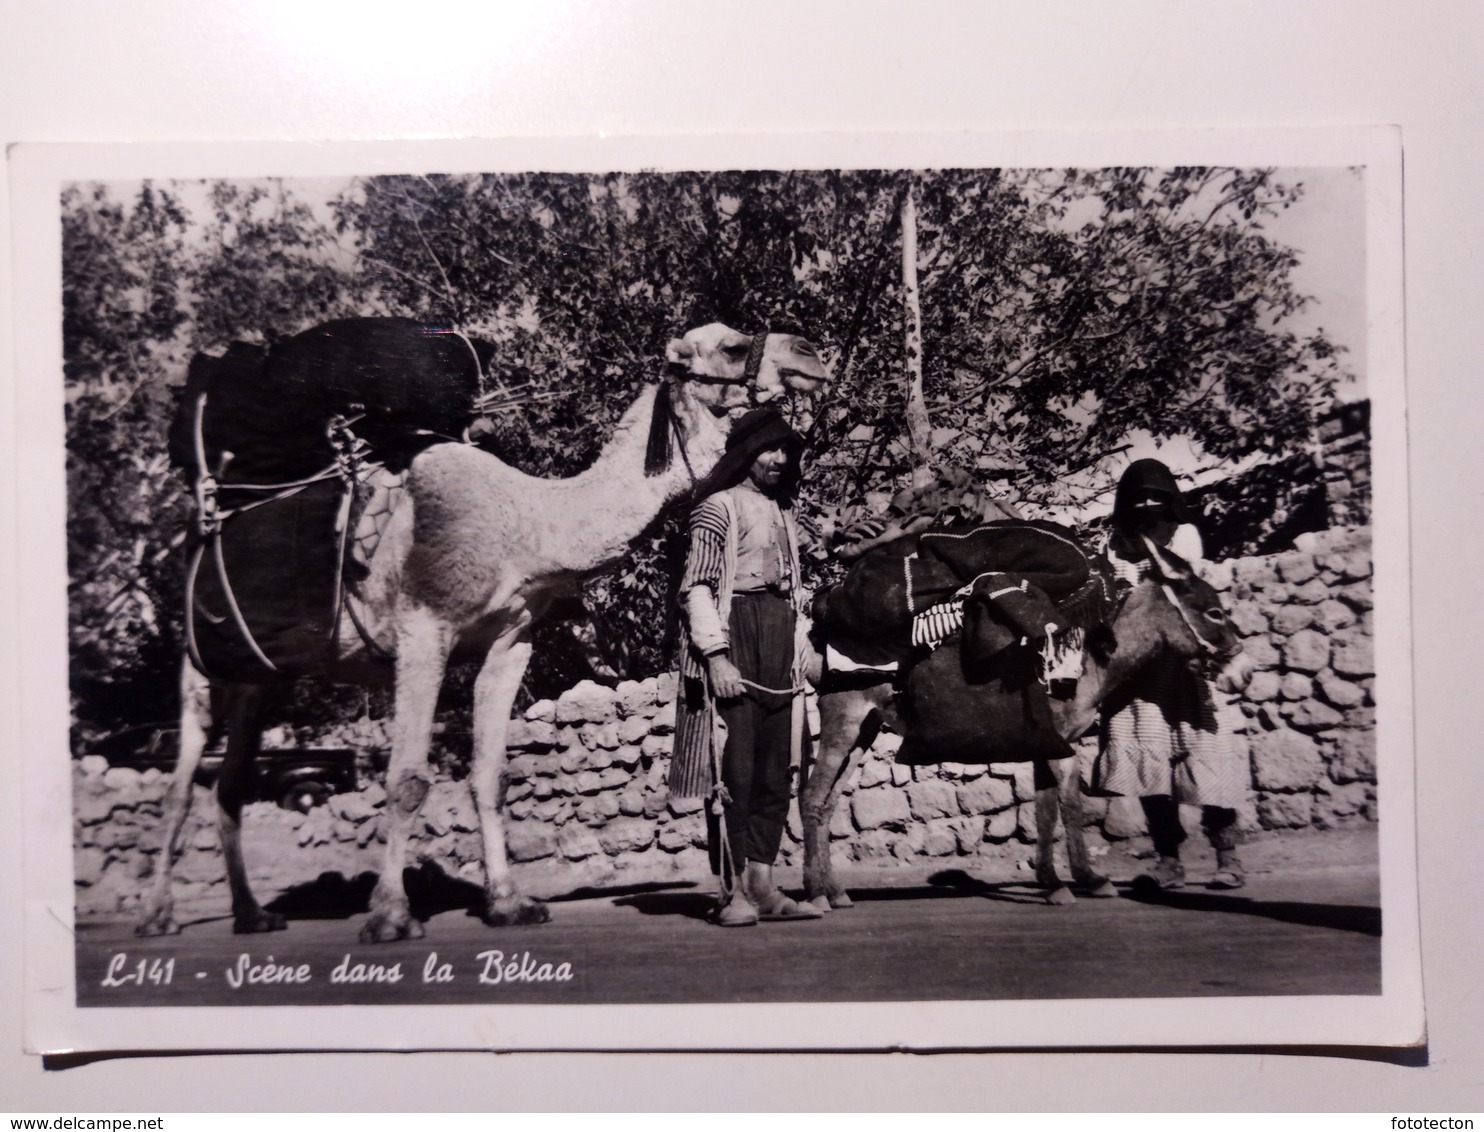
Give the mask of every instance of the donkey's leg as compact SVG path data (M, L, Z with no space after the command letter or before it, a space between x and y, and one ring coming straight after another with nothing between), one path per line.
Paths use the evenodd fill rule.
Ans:
M799 798L804 837L805 859L804 872L805 900L821 909L853 907L853 901L833 877L830 842L830 824L844 786L878 733L882 720L872 688L820 694L819 703L821 729L820 747Z
M1060 796L1061 811L1065 829L1069 865L1075 885L1086 895L1098 898L1117 897L1117 890L1109 879L1092 868L1087 849L1084 820L1082 782L1079 759L1075 758L1065 760L1062 776Z
M223 855L232 899L233 931L239 934L283 930L287 923L283 916L263 910L251 892L241 845L241 826L242 810L251 793L253 765L261 747L262 707L267 690L257 685L238 684L229 687L226 697L228 721L227 748L217 783L218 821Z
M192 802L194 779L205 748L210 717L210 684L186 658L181 666L181 708L177 762L165 806L162 839L155 863L154 881L144 901L134 932L141 937L178 933L180 928L173 917L173 872L179 837Z
M510 873L505 832L505 792L506 740L511 708L531 655L531 644L525 635L530 619L526 619L494 643L476 681L474 693L474 746L471 784L482 831L486 877L486 906L483 919L490 926L545 923L551 916L545 903L519 894Z
M1037 838L1036 869L1037 882L1045 891L1045 902L1055 905L1067 905L1076 901L1072 891L1062 883L1053 857L1058 821L1061 816L1061 789L1064 778L1068 774L1065 763L1072 760L1034 762L1034 774Z
M428 760L434 711L453 637L449 627L423 606L402 609L397 638L392 755L387 769L386 844L381 873L371 898L371 914L359 933L362 942L371 943L423 937L425 929L410 913L403 877L412 825L432 784Z

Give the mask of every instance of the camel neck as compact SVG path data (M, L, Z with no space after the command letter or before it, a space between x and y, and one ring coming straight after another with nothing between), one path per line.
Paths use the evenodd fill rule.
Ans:
M589 469L559 483L560 501L553 501L551 515L558 516L572 534L562 567L576 573L590 573L620 557L670 500L682 495L694 482L678 439L669 468L653 477L644 472L646 441L656 388L645 390L620 421L613 436ZM687 452L698 476L714 462L716 453L698 450L711 442L711 447L719 447L719 433L717 438L689 438Z

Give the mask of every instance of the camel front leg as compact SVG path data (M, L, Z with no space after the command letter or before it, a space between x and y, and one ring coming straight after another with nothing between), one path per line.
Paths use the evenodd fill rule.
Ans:
M474 746L471 785L482 833L486 876L486 906L483 918L486 925L499 926L546 923L551 917L545 903L519 894L509 868L505 823L505 787L506 739L511 709L531 656L531 644L525 636L528 620L501 637L492 647L477 678L474 691Z
M155 936L179 933L180 927L173 917L173 872L180 834L190 810L195 776L206 746L210 714L210 688L207 680L186 658L181 666L181 707L177 762L165 804L162 839L155 863L155 875L134 930L138 936Z
M866 688L820 694L819 701L821 731L820 746L800 795L800 810L803 829L805 857L804 872L805 900L822 911L854 906L847 892L834 880L830 840L830 824L844 786L879 732L882 720L877 701L881 697L876 689Z
M232 901L233 933L246 934L282 930L287 926L285 916L263 910L250 890L241 841L242 810L251 793L253 764L261 748L262 706L266 691L262 686L240 684L229 687L226 695L228 722L227 749L217 783L219 833Z
M403 883L412 826L430 789L429 749L435 708L452 641L452 633L447 625L422 606L406 610L398 627L392 752L386 776L386 843L381 873L371 899L370 915L360 932L360 941L369 943L421 938L424 934L423 925L411 915Z

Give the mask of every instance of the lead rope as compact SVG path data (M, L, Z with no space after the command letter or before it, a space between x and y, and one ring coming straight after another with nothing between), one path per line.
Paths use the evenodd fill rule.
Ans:
M689 456L686 438L678 417L671 402L668 412L668 423L672 433L691 482L692 490L699 481Z
M351 421L337 413L327 424L326 430L329 441L335 453L337 472L342 477L343 490L336 517L337 548L333 605L334 619L332 630L332 655L338 655L341 623L340 610L349 607L344 578L346 555L350 532L350 521L361 462L361 448L363 443L350 429ZM357 621L356 626L359 632L362 628Z
M706 701L704 718L712 720L710 743L713 779L707 800L707 811L715 818L718 831L717 837L720 860L720 880L722 904L730 902L737 884L737 875L731 851L726 819L726 809L733 802L722 778L722 761L727 728L717 709L708 674L704 682Z

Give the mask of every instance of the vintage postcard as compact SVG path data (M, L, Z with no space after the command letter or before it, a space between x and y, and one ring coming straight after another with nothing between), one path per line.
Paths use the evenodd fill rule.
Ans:
M1380 130L1174 134L634 139L287 146L20 147L11 153L17 267L26 781L28 1042L35 1051L222 1049L771 1049L1409 1045L1424 1041L1413 842L1399 135Z

